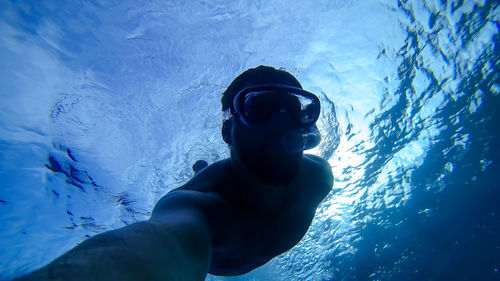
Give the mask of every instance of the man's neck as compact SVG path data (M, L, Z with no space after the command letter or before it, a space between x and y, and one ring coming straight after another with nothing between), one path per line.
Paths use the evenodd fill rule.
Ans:
M286 202L293 191L291 182L283 183L270 183L265 181L239 161L238 157L231 157L231 169L233 178L235 182L234 187L237 194L237 200L244 203L250 208L255 211L272 212L277 209L281 209Z

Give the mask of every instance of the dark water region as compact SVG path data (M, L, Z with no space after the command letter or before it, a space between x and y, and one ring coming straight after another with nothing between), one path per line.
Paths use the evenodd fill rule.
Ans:
M360 232L360 239L354 244L358 251L351 257L345 260L335 260L341 262L336 273L344 280L498 280L500 276L500 240L497 235L500 231L500 206L499 202L500 194L498 179L500 168L498 162L500 139L498 133L498 107L500 101L497 96L487 100L478 117L489 122L483 123L471 130L471 144L467 151L455 152L460 159L456 164L451 177L441 180L435 169L444 165L443 152L448 145L451 134L442 133L443 139L430 150L424 164L413 172L412 179L415 188L410 199L401 207L381 211L373 217L373 222L367 223ZM481 161L480 154L485 154L493 161L486 167ZM444 190L436 191L440 186L444 186Z
M357 249L356 253L345 258L332 258L332 266L335 270L333 280L500 280L500 184L498 178L500 174L500 96L493 90L500 81L500 55L498 44L500 37L497 33L493 38L494 43L482 51L475 61L469 61L471 68L455 74L463 77L455 91L463 93L459 98L451 100L434 115L432 123L442 129L434 140L421 166L409 172L413 188L409 199L400 207L374 210L362 205L356 207L356 217L371 216L370 222L360 225L359 237L353 245ZM397 103L377 117L371 127L376 135L376 146L366 153L376 160L367 165L366 178L361 184L369 185L394 152L417 135L422 128L417 124L409 122L418 112L419 108L411 108L411 115L407 116L415 69L419 64L420 49L417 41L422 39L421 34L409 32L405 52L413 48L413 55L406 56L399 68L400 85L397 92ZM488 21L488 15L497 4L491 2L484 7L478 8L468 16L463 16L458 24L464 45L473 40L477 33ZM442 91L441 85L447 81L439 81L434 77L420 98ZM478 92L483 93L481 105L474 113L470 109ZM387 188L402 183L396 178L391 181ZM457 144L457 140L466 135L465 143ZM428 70L428 75L432 78L434 74ZM401 171L400 176L408 171Z

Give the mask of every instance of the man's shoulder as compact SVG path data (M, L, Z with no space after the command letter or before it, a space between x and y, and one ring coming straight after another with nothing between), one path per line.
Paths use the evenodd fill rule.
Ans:
M202 192L204 193L215 192L214 188L220 185L224 182L227 181L228 173L227 171L230 164L230 159L224 159L219 161L215 162L204 168L198 173L193 176L188 182L181 186L171 191L171 192L179 190L190 190Z
M171 190L158 201L155 208L161 209L165 207L170 208L191 208L204 209L226 204L222 196L223 192L222 192L227 184L227 168L229 164L228 158L223 160L218 161L206 167L191 178L188 182L181 186Z
M190 208L203 209L211 206L216 205L222 201L221 197L214 193L208 192L202 192L194 190L180 189L174 189L162 197L156 204L155 209L161 210L164 209L175 209Z

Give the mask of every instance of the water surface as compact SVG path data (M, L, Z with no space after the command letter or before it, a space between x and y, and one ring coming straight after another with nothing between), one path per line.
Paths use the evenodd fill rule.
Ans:
M247 68L263 64L282 67L296 75L306 89L318 93L323 103L319 126L325 141L311 152L329 159L336 180L333 192L324 200L306 237L296 247L246 276L227 278L208 276L206 280L346 280L500 280L499 184L496 176L499 170L499 8L496 1L322 1L214 1L49 1L5 1L0 4L0 82L0 224L0 280L6 280L44 265L91 235L148 218L156 201L167 192L187 181L192 175L191 165L200 158L210 163L229 156L221 137L220 94L235 76Z

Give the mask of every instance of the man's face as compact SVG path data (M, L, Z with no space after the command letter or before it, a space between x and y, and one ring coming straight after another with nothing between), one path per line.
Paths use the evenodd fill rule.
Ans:
M275 115L264 123L249 126L243 123L237 116L233 116L233 124L231 134L232 141L231 152L231 157L237 157L243 165L256 174L265 181L273 183L280 183L285 182L293 178L299 168L303 153L302 147L292 152L286 151L283 146L284 139L290 139L293 143L293 136L301 137L301 128L292 119L286 111Z

